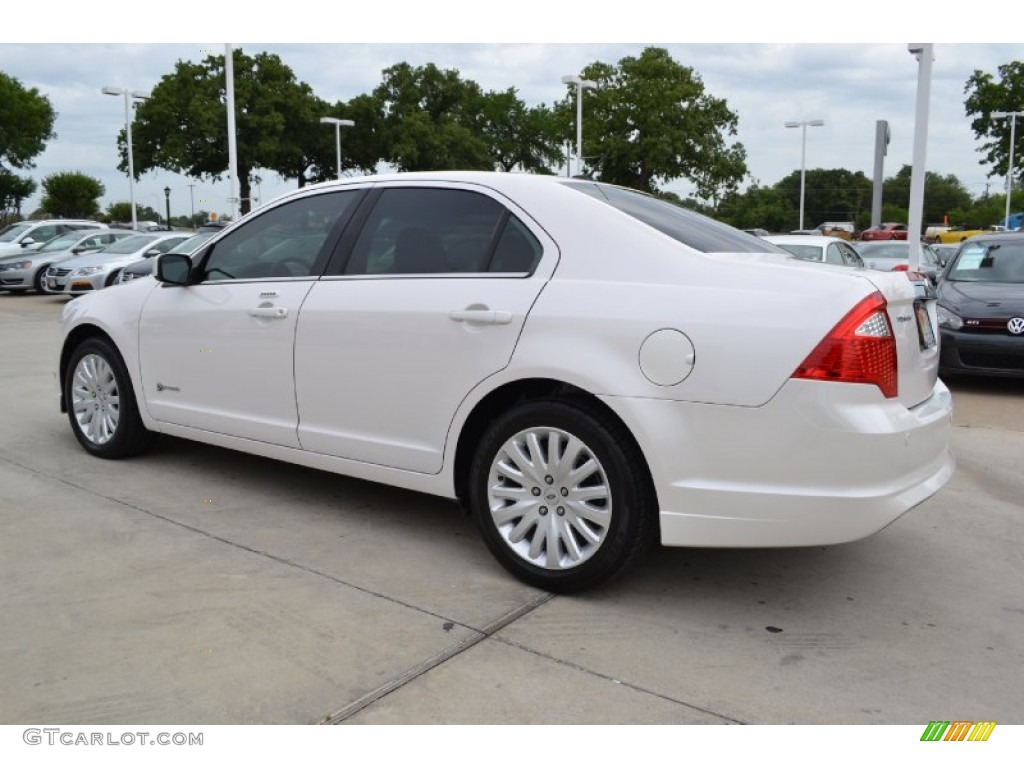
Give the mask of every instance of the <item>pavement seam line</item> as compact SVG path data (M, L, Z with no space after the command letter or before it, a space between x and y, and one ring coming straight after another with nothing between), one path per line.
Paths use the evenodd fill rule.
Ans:
M480 630L474 630L475 634L462 640L410 669L392 680L366 694L340 710L328 715L320 721L320 725L336 725L342 723L361 711L444 663L491 637L510 624L527 615L554 598L555 594L545 593L511 611Z
M462 622L365 587L344 580L330 574L274 554L231 540L197 527L160 514L123 500L113 497L64 479L48 475L35 468L24 465L4 457L0 457L0 461L93 496L139 512L153 518L204 537L302 571L310 575L314 575L362 593L446 622L451 622L455 625L478 631Z
M517 642L501 637L494 637L495 641L562 666L587 674L650 696L712 716L739 725L745 725L749 723L686 701L679 700L653 690L642 687L619 679L612 676L564 659L553 656Z

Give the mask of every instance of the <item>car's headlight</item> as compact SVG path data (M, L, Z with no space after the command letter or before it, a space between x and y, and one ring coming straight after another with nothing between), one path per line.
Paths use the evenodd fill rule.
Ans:
M961 317L945 307L937 305L937 318L940 326L954 330L958 330L962 328L964 324Z
M75 270L72 274L74 276L84 276L96 274L104 271L105 267L101 265L94 266L84 267Z
M31 261L26 260L17 262L0 264L0 271L10 271L30 268L32 265Z

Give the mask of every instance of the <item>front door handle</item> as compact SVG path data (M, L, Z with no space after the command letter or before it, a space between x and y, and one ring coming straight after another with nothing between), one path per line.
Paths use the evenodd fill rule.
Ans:
M274 319L285 319L288 315L288 309L284 307L257 307L249 309L248 314L254 317Z
M513 317L512 312L504 310L474 309L453 310L448 315L453 321L483 324L502 325L511 323Z

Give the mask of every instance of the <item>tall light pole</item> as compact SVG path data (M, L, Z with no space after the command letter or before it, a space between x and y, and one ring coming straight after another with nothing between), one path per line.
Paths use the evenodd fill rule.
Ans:
M911 180L908 213L908 260L910 272L918 272L922 261L921 237L924 225L923 215L924 192L926 177L926 167L927 145L933 60L933 43L908 43L908 52L918 60L918 72Z
M169 187L165 187L164 189L166 205L166 214L167 230L171 232L170 204L169 201L171 190Z
M788 121L784 124L786 128L802 128L801 153L801 174L800 193L799 216L799 229L804 230L805 188L806 144L806 132L808 126L817 127L825 126L824 120L818 119L813 120L795 121Z
M1011 122L1009 157L1007 180L1007 191L1006 210L1004 224L1009 230L1009 222L1011 207L1011 199L1013 182L1015 136L1016 117L1024 115L1024 112L1016 111L999 111L991 113L992 118L1004 119L1009 118Z
M189 184L190 194L190 229L195 227L194 200L194 184Z
M320 122L324 124L332 124L335 126L336 140L336 149L337 177L340 181L342 177L341 129L341 127L354 127L355 123L351 120L328 117L321 117Z
M101 91L104 95L124 96L126 135L128 166L132 231L137 229L137 219L134 188L134 171L130 106L131 100L144 100L150 97L150 93L139 91L133 91L125 88L103 87Z
M595 81L585 80L580 76L576 75L567 75L560 78L564 84L576 86L576 101L577 111L576 126L577 130L576 147L576 155L577 173L582 173L582 168L583 157L582 148L582 92L584 88L591 89L597 89L597 84Z

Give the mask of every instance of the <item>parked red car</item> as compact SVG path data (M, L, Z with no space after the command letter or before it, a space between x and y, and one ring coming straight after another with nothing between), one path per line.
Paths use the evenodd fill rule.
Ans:
M908 232L907 225L900 223L884 223L879 226L868 228L861 233L860 241L907 240Z

